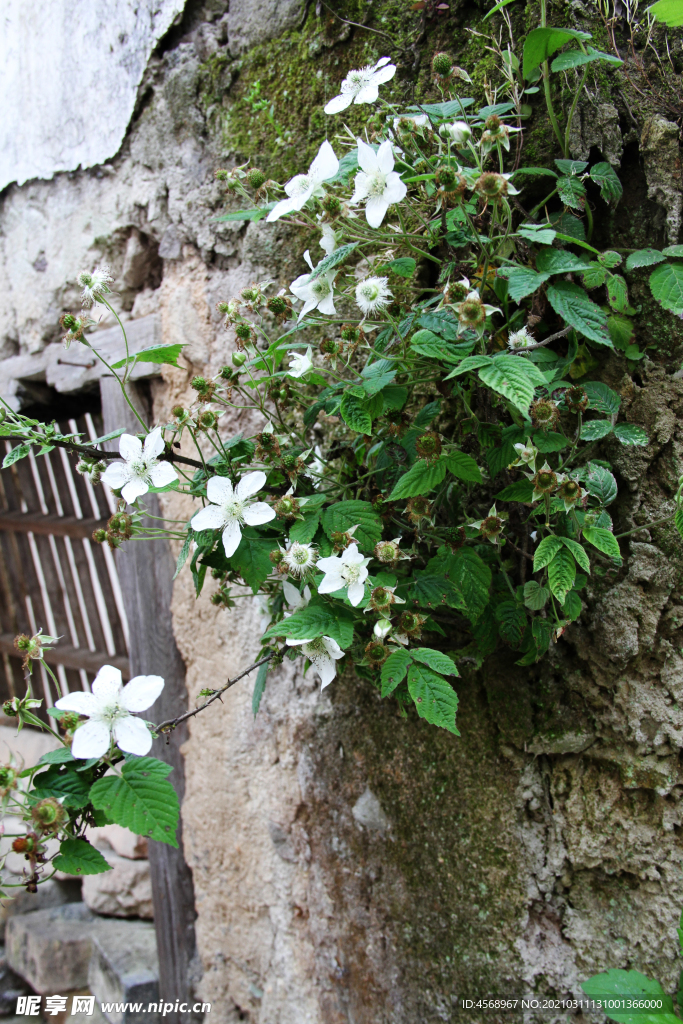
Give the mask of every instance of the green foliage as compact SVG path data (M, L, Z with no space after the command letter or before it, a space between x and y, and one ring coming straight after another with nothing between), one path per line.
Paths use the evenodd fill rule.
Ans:
M151 757L129 757L122 766L120 775L105 776L94 783L90 791L90 801L95 808L106 812L110 820L129 829L139 835L177 847L176 832L179 819L179 805L176 792L166 777L173 767Z
M60 850L53 862L54 868L70 875L83 875L98 874L111 870L111 867L102 854L85 839L79 838L64 839L60 845Z
M683 314L683 263L665 263L658 266L651 274L649 280L650 288L653 296L663 307L677 315Z
M569 324L585 337L599 344L612 348L612 343L607 327L607 315L597 304L593 302L582 288L575 284L565 281L558 281L551 284L548 288L547 296L552 308Z
M296 612L287 618L270 626L264 634L264 639L273 639L280 636L298 640L314 639L321 636L331 636L343 648L349 647L353 639L353 620L344 608L336 608L327 603L311 604Z
M177 360L186 344L181 343L177 343L172 345L162 346L155 346L144 349L131 356L130 363L135 362L147 362L157 364L165 364L177 367L178 363ZM126 366L127 360L124 358L112 364L112 369L119 369Z

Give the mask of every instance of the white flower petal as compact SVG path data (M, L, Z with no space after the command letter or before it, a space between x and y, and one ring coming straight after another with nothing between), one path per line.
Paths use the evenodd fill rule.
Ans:
M156 674L146 676L137 676L130 680L123 688L121 696L121 702L126 709L131 712L138 712L146 710L154 704L164 687L164 679Z
M318 586L318 593L333 593L344 588L346 585L344 580L339 574L329 573L324 578Z
M325 573L338 573L341 567L342 561L338 556L328 556L318 560L317 567L319 569Z
M149 488L148 484L143 480L139 478L133 478L121 488L121 494L126 502L131 503L141 496L148 492Z
M355 607L363 600L365 589L364 584L359 581L350 585L347 592L350 603Z
M392 79L396 72L396 66L391 64L384 66L381 70L377 70L373 75L373 82L378 85L383 84ZM379 69L379 62L375 67Z
M138 460L142 457L143 449L142 442L136 437L132 435L123 433L119 441L119 451L122 457L127 461L134 461Z
M226 477L212 476L207 484L207 499L217 505L221 505L233 499L234 495L234 491L231 481Z
M394 204L403 200L407 193L407 186L396 172L392 172L387 178L386 186L384 192L384 199L390 204Z
M244 512L244 520L247 525L253 526L265 524L275 518L275 510L270 506L263 502L257 502L250 505Z
M378 165L383 174L388 175L394 171L394 158L392 146L390 141L386 139L380 146L376 156Z
M371 146L366 143L360 138L358 138L358 164L362 170L369 174L374 174L378 169L377 155Z
M310 176L301 174L296 175L285 184L284 189L288 197L298 202L303 195L304 201L309 197L313 190L313 186L310 181ZM301 209L299 205L296 209Z
M84 715L91 716L97 713L100 706L100 702L96 696L91 693L74 691L55 702L55 707L61 710L72 711Z
M283 200L277 203L268 215L267 222L273 222L277 220L281 217L291 212L301 209L300 196Z
M314 662L312 662L321 679L321 689L323 689L333 681L336 676L336 666L334 660L330 658L324 659L320 658Z
M157 427L146 436L144 443L144 454L146 458L150 458L155 457L162 453L164 449L164 445L161 428Z
M71 750L73 757L79 759L98 758L106 754L110 745L110 730L108 725L100 720L91 720L78 728L75 732Z
M285 599L289 605L293 607L299 604L301 597L298 589L286 579L283 584L283 591Z
M242 535L239 522L235 520L227 524L223 532L222 537L225 552L227 557L231 557L240 545Z
M168 461L161 461L151 469L150 474L151 483L155 487L164 487L178 480L178 476L176 472Z
M350 206L364 200L369 195L373 180L372 176L361 170L354 178L354 192L349 202Z
M324 108L324 112L328 115L338 113L346 109L353 101L353 94L340 94L328 102Z
M387 57L381 57L376 63L373 70L375 73L377 69L384 67L387 63L388 64L391 58Z
M195 531L199 531L211 529L219 529L224 527L226 521L222 508L217 505L208 505L197 513L191 520L191 526Z
M328 315L335 315L336 311L334 303L334 295L331 291L330 294L324 297L318 304L318 310L321 314Z
M256 471L245 474L240 480L236 487L235 494L238 499L243 500L261 490L266 481L266 474L262 471Z
M92 692L98 699L102 703L117 699L122 688L122 676L120 670L110 665L104 665L98 672L92 686Z
M127 464L116 462L108 465L100 479L113 489L120 489L130 480L130 473Z
M114 739L121 750L143 756L148 753L152 745L152 735L143 721L132 716L126 716L116 721L113 728Z
M335 176L339 168L339 162L330 143L326 139L322 144L316 157L310 167L309 172L310 176L318 181L324 181Z
M354 100L354 104L367 104L376 102L378 98L378 82L370 81L359 90Z
M311 641L311 638L307 639L302 639L286 638L286 646L297 646L312 642Z
M330 657L337 660L344 657L344 652L333 638L327 636L323 636L324 643Z
M373 228L378 228L381 224L388 209L389 203L383 196L374 196L366 202L366 215L367 223Z

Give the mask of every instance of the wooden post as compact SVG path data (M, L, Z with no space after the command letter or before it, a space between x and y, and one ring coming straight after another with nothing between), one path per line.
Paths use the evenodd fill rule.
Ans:
M159 721L174 717L188 707L184 665L173 636L171 613L172 579L175 567L168 541L156 540L124 544L117 554L117 563L130 629L130 675L155 674L165 677L165 687L153 710L155 719ZM183 855L181 821L177 850L163 843L149 842L149 852L160 975L160 996L163 1001L193 1004L192 975L196 969L195 911L192 875ZM135 434L139 427L115 379L104 377L100 382L105 433L124 426ZM156 740L152 750L153 755L173 765L174 770L169 777L182 801L184 790L184 767L180 746L188 734L185 726L180 726L168 738ZM128 393L145 420L150 421L140 387L129 385ZM193 1014L177 1012L164 1017L170 1024L189 1024ZM147 494L143 502L153 515L160 515L157 496Z

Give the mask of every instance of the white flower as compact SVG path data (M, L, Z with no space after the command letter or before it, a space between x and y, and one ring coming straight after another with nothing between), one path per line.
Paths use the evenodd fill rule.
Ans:
M381 144L377 152L362 140L358 138L358 162L361 170L354 178L355 191L349 202L353 205L365 200L366 204L366 219L371 228L377 228L381 225L389 206L403 200L407 192L407 186L394 170L394 156L391 142L387 140Z
M312 666L320 676L322 684L321 689L326 687L335 678L336 672L335 661L344 657L344 653L333 638L326 636L310 640L299 640L288 638L285 643L289 646L301 646L302 653L310 660Z
M290 377L301 378L311 369L313 364L312 359L312 350L310 345L304 354L299 353L293 354L290 358L290 367L287 372Z
M526 326L508 336L508 345L511 350L515 350L524 349L533 344L535 340L532 335L530 335Z
M330 255L337 249L337 240L336 235L332 227L329 223L325 223L322 228L322 235L319 245L325 251L326 255Z
M325 140L322 144L306 175L297 175L285 184L284 188L288 198L277 203L267 218L267 222L272 222L291 212L301 210L307 201L315 197L323 194L322 183L336 175L339 167L339 162L329 142Z
M58 700L55 706L60 710L75 712L88 717L89 721L75 730L71 753L77 759L98 758L107 753L113 740L121 750L139 755L146 755L152 746L152 735L143 720L133 717L132 713L146 710L157 700L164 686L164 679L156 675L134 677L123 687L121 670L105 664L99 671L92 685L92 693L73 692Z
M96 302L101 295L110 291L108 285L113 279L108 265L102 264L92 272L81 272L77 278L79 285L83 286L82 299L82 303L83 307L88 308L92 306L93 302Z
M392 79L396 71L395 65L389 63L390 58L384 56L374 65L357 70L351 70L341 84L341 92L326 104L324 111L328 114L339 113L353 103L374 103L378 97L378 87Z
M413 115L406 114L393 118L393 128L394 132L397 132L402 122L411 122L417 128L423 128L429 124L429 119L427 114Z
M309 604L311 597L311 592L309 587L305 585L303 594L300 594L298 588L288 581L284 581L283 586L284 597L293 612L284 613L286 617L295 612L304 608Z
M195 515L191 521L192 528L197 531L208 529L221 529L224 548L227 557L232 557L241 542L241 525L255 526L264 524L275 518L276 513L272 507L263 502L255 502L249 499L262 488L266 481L266 474L260 470L244 475L234 489L230 481L223 477L212 477L207 483L207 497L211 503Z
M439 129L439 134L447 138L456 145L462 145L468 141L472 134L470 127L465 121L458 121L451 124L444 124Z
M367 316L385 308L393 296L388 286L388 279L384 277L369 277L358 284L355 292L356 302L363 314Z
M373 631L374 635L380 639L384 640L393 628L390 620L383 618L374 623Z
M313 545L294 541L287 550L283 553L282 562L287 566L290 573L294 576L301 577L313 567L316 563L317 553L316 549Z
M317 564L325 575L318 588L319 594L332 593L348 587L348 599L353 606L357 606L364 597L364 583L368 575L367 565L371 559L363 557L358 550L357 544L353 543L342 552L341 556L332 556L320 559Z
M317 308L320 313L327 315L335 315L333 283L338 271L335 267L313 278L311 274L303 274L290 284L290 291L299 299L303 301L304 305L298 317L299 322L310 311ZM313 271L314 269L309 250L305 251L304 258Z
M160 427L156 427L146 437L143 444L137 437L127 434L120 436L119 451L125 462L111 463L102 475L102 481L112 488L121 491L122 496L128 504L147 492L150 486L158 488L169 486L179 478L169 461L159 461L157 457L165 449Z

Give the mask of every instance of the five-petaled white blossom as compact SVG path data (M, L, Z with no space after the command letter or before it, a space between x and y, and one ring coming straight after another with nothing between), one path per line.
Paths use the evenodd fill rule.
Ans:
M385 308L393 296L391 291L388 287L388 279L384 277L369 277L359 283L356 288L355 293L356 302L365 317Z
M89 308L104 294L110 292L109 284L113 279L108 265L102 264L92 272L81 272L78 276L78 284L83 287L82 297L82 304L84 308Z
M306 574L315 565L317 557L317 552L315 547L311 544L294 541L287 550L283 553L282 560L292 575L300 577Z
M322 684L321 689L326 687L336 676L336 661L344 657L344 653L335 640L328 636L322 636L315 639L303 640L288 638L286 642L288 646L300 646L302 652L310 661L312 666L319 674Z
M101 480L115 490L120 490L125 501L131 503L148 491L150 486L161 488L174 483L179 478L169 461L159 461L157 457L164 451L164 444L161 432L161 428L157 427L146 436L143 444L137 437L127 434L122 435L119 442L119 453L125 461L111 463L102 475Z
M366 567L371 559L365 557L359 552L357 544L353 543L338 556L331 556L319 559L317 566L325 575L318 588L319 593L333 593L342 589L347 589L348 599L353 606L357 606L363 599L365 590L364 583L368 576L368 571Z
M109 751L112 741L123 751L139 755L146 755L152 746L152 735L143 720L135 717L133 713L146 710L157 700L164 686L164 679L155 675L134 677L123 687L121 670L105 664L99 671L92 685L92 693L74 691L59 699L55 705L59 710L72 712L89 717L89 721L76 729L72 745L72 755L77 759L98 758L104 756Z
M340 113L353 103L358 104L375 102L378 97L378 87L392 79L396 71L396 66L390 63L390 58L384 56L374 65L370 65L361 69L349 71L342 83L340 93L326 104L324 111L328 114Z
M323 194L322 183L336 175L339 168L339 162L329 142L325 140L322 144L317 155L310 166L308 174L297 175L285 184L284 188L288 198L277 203L267 218L267 222L272 222L291 212L301 210L307 201Z
M264 524L272 520L276 514L273 508L264 502L255 502L250 498L261 489L266 481L266 474L261 471L254 471L243 476L234 489L229 479L213 476L207 483L207 497L211 503L192 517L191 524L194 530L218 529L222 530L222 538L226 556L231 557L237 549L241 541L241 525L255 526Z
M382 143L376 153L369 144L358 138L358 162L361 170L354 178L354 193L349 202L351 206L365 201L367 222L373 228L379 228L390 205L401 202L407 194L407 187L398 173L394 171L394 156L391 142L387 140Z
M334 303L334 293L333 286L337 271L335 267L314 277L312 273L302 275L290 284L290 291L305 304L299 314L298 321L300 322L305 315L312 310L317 308L320 313L327 315L334 315L336 311ZM313 273L314 268L309 250L305 251L304 258Z
M313 366L312 353L312 347L308 346L305 353L295 353L290 356L290 365L287 374L292 377L299 378L303 377Z

